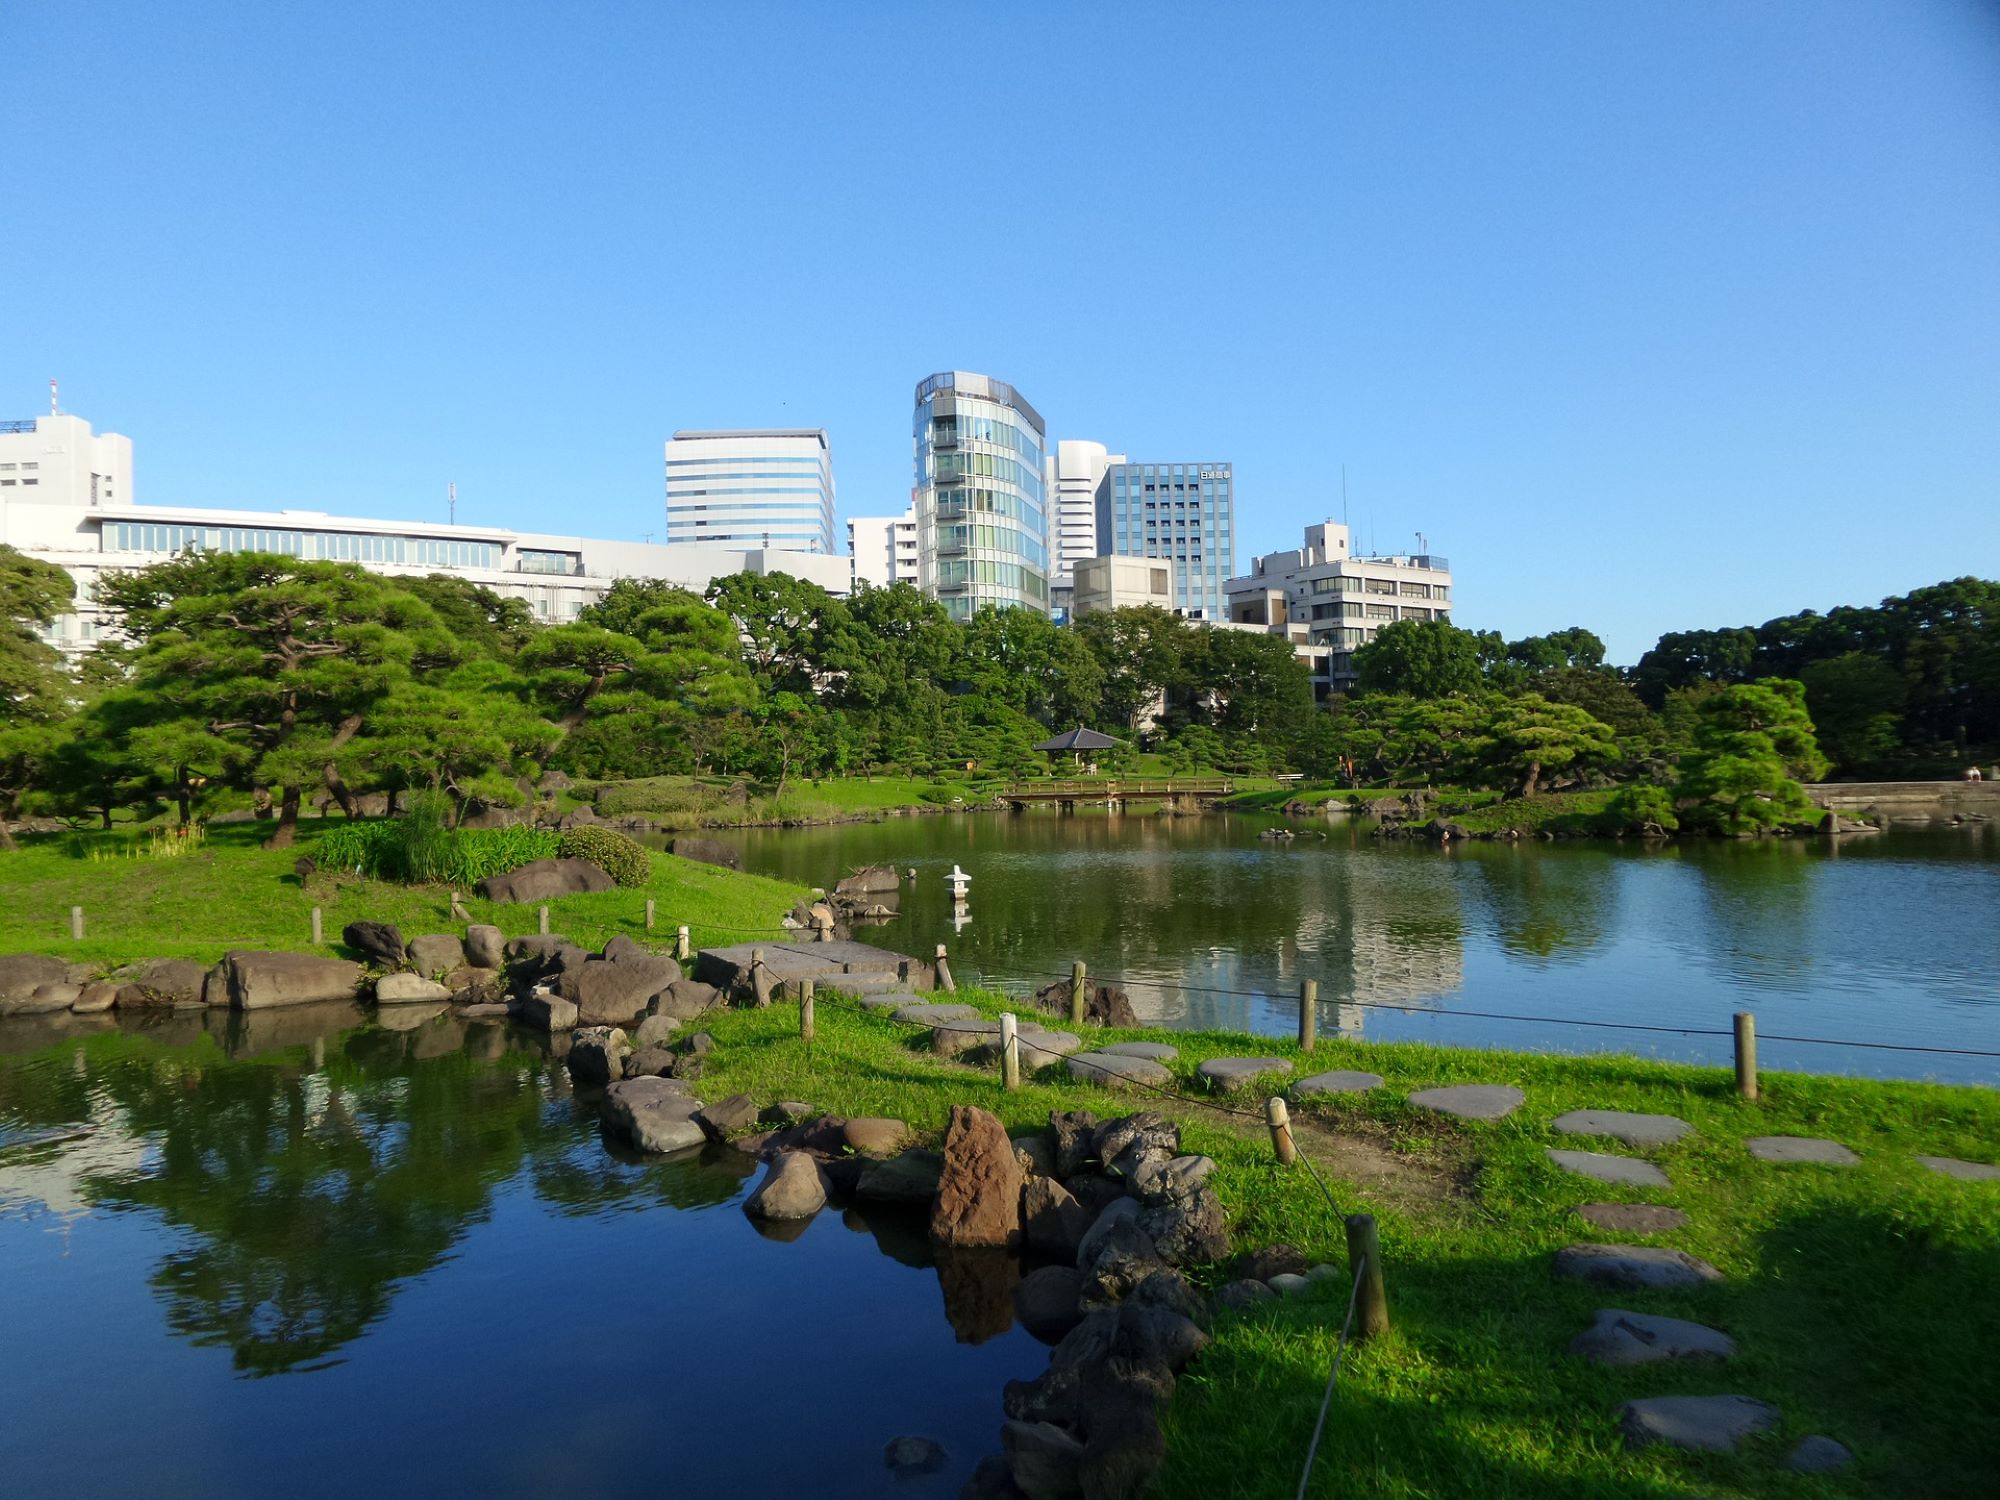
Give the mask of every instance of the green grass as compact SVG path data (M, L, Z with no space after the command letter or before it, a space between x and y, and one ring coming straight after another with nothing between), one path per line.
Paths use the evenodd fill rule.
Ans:
M1385 1089L1293 1110L1301 1143L1342 1209L1378 1216L1394 1327L1386 1338L1350 1347L1311 1493L1379 1496L1924 1496L1986 1493L2000 1452L2000 1381L1990 1352L2000 1340L2000 1184L1954 1182L1921 1169L1917 1152L1990 1161L2000 1138L2000 1092L1767 1073L1760 1103L1739 1100L1727 1072L1613 1056L1571 1057L1322 1040L1309 1070L1353 1066L1383 1074ZM953 1102L981 1102L1018 1134L1044 1126L1050 1108L1165 1109L1183 1121L1185 1146L1217 1158L1216 1183L1241 1248L1283 1241L1344 1266L1342 1227L1304 1172L1277 1167L1260 1120L1218 1115L1194 1102L1193 1066L1207 1056L1276 1054L1309 1068L1292 1043L1225 1033L1130 1032L1177 1045L1180 1103L1100 1091L1048 1069L1011 1097L986 1074L929 1055L922 1031L821 999L814 1046L798 1041L794 1006L723 1013L704 1023L718 1039L703 1093L805 1099L838 1113L894 1115L935 1138ZM1217 1322L1213 1344L1183 1378L1168 1417L1171 1457L1159 1493L1168 1500L1292 1495L1348 1295L1344 1279L1304 1297ZM1730 1279L1692 1293L1598 1291L1551 1279L1550 1256L1566 1243L1614 1239L1573 1217L1579 1202L1667 1201L1691 1215L1689 1227L1658 1239L1714 1262ZM1615 1430L1618 1404L1635 1396L1748 1393L1783 1409L1782 1429L1733 1456L1626 1451ZM1678 1114L1696 1129L1674 1148L1645 1152L1674 1178L1670 1192L1612 1188L1562 1174L1542 1156L1549 1144L1625 1152L1617 1143L1558 1137L1547 1122L1583 1106ZM1688 1317L1732 1333L1740 1352L1729 1364L1601 1370L1562 1353L1600 1306ZM1516 1083L1529 1099L1497 1124L1464 1124L1411 1108L1411 1090L1461 1081ZM1858 1168L1780 1167L1752 1162L1742 1140L1753 1134L1828 1135L1860 1153ZM1849 1477L1806 1478L1781 1464L1790 1443L1814 1431L1845 1441L1861 1460ZM990 1013L1011 1002L961 993ZM1257 1093L1228 1102L1256 1112Z
M1460 810L1440 811L1439 815L1458 823L1472 833L1493 833L1515 828L1524 833L1548 832L1582 834L1598 832L1598 819L1616 793L1616 789L1597 789L1573 792L1545 793L1531 798L1479 799L1478 805L1469 805L1471 799L1461 800L1447 799L1447 807Z
M267 829L253 824L210 827L204 848L181 857L95 860L75 856L70 834L28 839L17 853L0 853L0 952L36 950L74 961L113 964L144 957L216 958L227 948L276 948L338 953L341 928L358 918L396 923L406 936L453 930L446 890L319 873L303 883L292 869L299 855L312 853L314 825L306 823L295 849L268 851L258 846ZM558 899L551 903L552 929L593 947L620 933L643 933L645 900L652 897L662 944L684 923L697 945L715 946L738 940L739 933L770 934L805 889L654 852L648 885ZM490 922L512 936L537 930L536 906L492 904L460 891L473 922ZM85 907L86 935L81 943L69 939L70 906ZM310 948L310 908L321 906L326 946ZM86 849L128 842L116 836L74 835L74 844Z

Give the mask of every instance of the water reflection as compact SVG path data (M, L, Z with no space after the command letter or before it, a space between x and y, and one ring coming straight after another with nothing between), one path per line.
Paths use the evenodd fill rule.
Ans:
M1540 959L1576 957L1601 945L1616 920L1619 887L1610 868L1611 852L1597 849L1564 850L1554 857L1534 847L1481 843L1468 846L1456 856L1466 861L1479 877L1470 897L1486 904L1490 926L1507 952Z

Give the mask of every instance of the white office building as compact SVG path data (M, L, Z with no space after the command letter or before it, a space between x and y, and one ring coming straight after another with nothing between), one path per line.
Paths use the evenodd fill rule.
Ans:
M863 583L882 588L898 582L916 583L918 571L918 531L915 510L914 504L900 516L852 517L846 522L852 587L857 588Z
M0 469L15 484L0 488L0 543L66 568L78 585L76 610L54 622L52 642L73 653L116 631L117 619L96 604L96 583L102 571L142 568L188 550L269 552L310 560L349 561L390 576L446 574L525 600L544 623L568 623L621 577L664 580L700 593L717 578L740 572L791 574L843 595L849 590L849 560L820 551L722 545L666 545L517 532L513 529L333 515L309 510L244 511L217 507L136 505L130 493L131 444L115 434L93 437L81 418L42 418L33 422L0 424Z
M678 431L665 446L667 542L673 544L763 548L835 554L835 491L828 436L824 429L769 430Z
M1316 692L1344 691L1354 682L1351 652L1374 638L1382 625L1401 619L1425 620L1450 618L1452 580L1447 559L1428 553L1355 557L1351 553L1348 527L1329 521L1305 529L1304 547L1254 558L1250 574L1227 580L1228 624L1258 628L1312 648L1312 662Z
M1174 564L1172 559L1108 555L1077 560L1074 566L1071 620L1080 619L1090 614L1131 607L1148 606L1175 611Z
M1060 618L1068 618L1072 610L1071 597L1076 564L1111 550L1099 543L1097 490L1110 466L1126 462L1124 455L1113 455L1100 443L1078 440L1059 440L1047 460L1047 492L1051 498L1051 592L1053 612Z

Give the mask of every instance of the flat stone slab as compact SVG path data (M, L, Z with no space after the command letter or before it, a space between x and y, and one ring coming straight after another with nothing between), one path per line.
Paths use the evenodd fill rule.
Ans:
M1101 1051L1071 1055L1065 1065L1070 1075L1080 1081L1111 1088L1143 1086L1167 1087L1172 1085L1175 1076L1161 1063L1147 1057L1113 1054Z
M1568 1354L1608 1366L1628 1366L1667 1360L1699 1358L1728 1358L1736 1352L1733 1340L1721 1332L1693 1322L1618 1309L1600 1309L1592 1326L1570 1342Z
M1580 1244L1567 1247L1556 1254L1553 1267L1556 1276L1629 1289L1672 1289L1697 1287L1723 1279L1722 1273L1709 1263L1677 1249L1614 1244Z
M1275 1057L1211 1058L1199 1064L1196 1073L1213 1088L1227 1090L1246 1087L1263 1076L1292 1072L1292 1064L1287 1060Z
M1409 1096L1409 1103L1417 1107L1465 1119L1490 1121L1504 1118L1525 1102L1525 1094L1515 1086L1468 1084L1422 1090Z
M1335 1070L1310 1076L1295 1083L1290 1091L1294 1099L1322 1095L1363 1092L1384 1086L1383 1076L1367 1072L1346 1070Z
M980 1014L976 1008L967 1004L936 1002L903 1003L893 1011L893 1019L899 1022L928 1025L943 1021L976 1018Z
M1793 1164L1854 1165L1860 1160L1852 1150L1837 1142L1825 1139L1790 1136L1762 1136L1749 1138L1744 1142L1751 1155L1758 1160L1772 1163Z
M906 992L935 988L935 970L932 964L871 945L842 940L826 942L775 942L747 943L703 950L694 963L694 977L728 992L740 983L747 986L754 955L761 951L768 974L775 983L788 984L810 977L818 987L843 988L842 978L863 977L866 988L879 992L888 985L897 985Z
M1676 1208L1649 1204L1593 1203L1579 1206L1576 1210L1578 1215L1596 1227L1617 1232L1655 1234L1670 1232L1685 1227L1689 1221L1688 1215Z
M1957 1159L1923 1155L1919 1155L1914 1159L1928 1170L1960 1180L2000 1180L2000 1166Z
M1152 1042L1127 1042L1103 1046L1097 1049L1101 1053L1110 1055L1142 1058L1160 1062L1174 1061L1179 1057L1178 1049L1168 1044Z
M943 1020L932 1026L932 1047L939 1055L957 1058L976 1064L993 1064L998 1062L999 1021L975 1018ZM1084 1049L1081 1038L1071 1033L1047 1030L1032 1022L1023 1022L1016 1027L1023 1070L1031 1071Z
M1813 1434L1802 1438L1789 1453L1786 1460L1787 1466L1798 1472L1812 1474L1833 1472L1844 1469L1854 1462L1853 1454L1846 1446L1825 1435Z
M1662 1188L1671 1186L1669 1178L1658 1166L1644 1160L1611 1154L1585 1151L1549 1149L1544 1153L1556 1166L1570 1173L1606 1183Z
M1563 1134L1609 1136L1635 1148L1671 1145L1693 1129L1687 1122L1669 1115L1634 1113L1621 1111L1589 1109L1569 1112L1551 1121L1552 1128Z
M1639 1447L1658 1443L1692 1451L1733 1452L1744 1438L1770 1429L1778 1423L1781 1414L1776 1407L1745 1395L1656 1397L1627 1402L1621 1409L1621 1423L1628 1446Z

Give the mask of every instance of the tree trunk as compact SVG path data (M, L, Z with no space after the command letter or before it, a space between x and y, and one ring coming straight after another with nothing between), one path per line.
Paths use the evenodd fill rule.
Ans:
M102 831L110 832L114 826L111 806L107 804L99 809Z
M351 821L359 816L354 797L342 778L335 761L330 759L323 764L322 772L324 783L346 817Z
M1542 769L1540 762L1530 762L1520 795L1524 798L1530 798L1536 794Z
M295 784L283 787L277 826L262 846L268 850L293 847L300 806L301 790Z
M9 825L12 819L12 807L0 811L0 851L18 851L18 845L12 833Z

